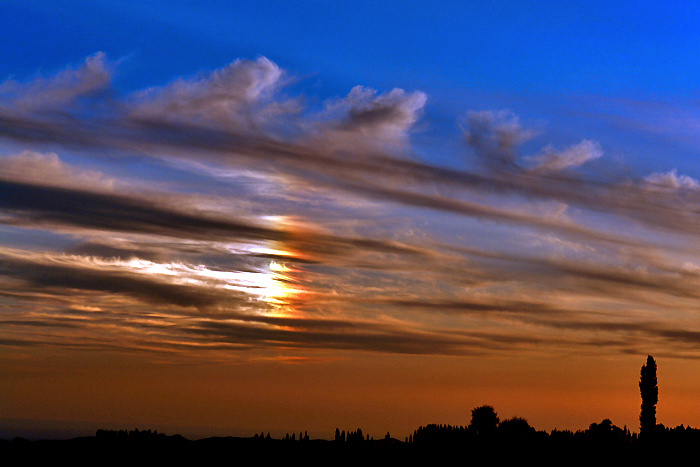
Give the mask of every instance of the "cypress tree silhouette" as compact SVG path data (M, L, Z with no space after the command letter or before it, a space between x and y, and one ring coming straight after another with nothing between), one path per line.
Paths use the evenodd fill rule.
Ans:
M653 357L649 355L646 363L641 368L639 387L642 401L640 414L639 418L640 422L640 435L648 436L652 434L656 426L656 405L658 401L657 370L657 366Z

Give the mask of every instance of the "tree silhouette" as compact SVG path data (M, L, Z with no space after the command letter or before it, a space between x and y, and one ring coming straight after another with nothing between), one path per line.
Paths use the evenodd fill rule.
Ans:
M530 426L526 419L519 417L513 417L499 423L498 428L499 436L503 436L506 440L513 441L523 439L527 436L534 434L536 430Z
M639 421L640 419L640 435L649 435L653 433L656 425L656 405L658 401L657 370L656 362L650 354L646 363L641 368L641 373L639 385L642 400Z
M499 418L492 406L485 405L472 409L472 417L469 428L479 436L487 436L495 433L499 423Z

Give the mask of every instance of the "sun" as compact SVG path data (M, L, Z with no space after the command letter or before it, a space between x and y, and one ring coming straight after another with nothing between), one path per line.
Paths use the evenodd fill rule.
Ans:
M262 289L262 294L263 300L274 306L278 309L283 308L287 310L291 310L291 301L304 291L299 287L298 281L294 276L295 270L275 261L271 261L267 269L268 272L261 278L264 282Z

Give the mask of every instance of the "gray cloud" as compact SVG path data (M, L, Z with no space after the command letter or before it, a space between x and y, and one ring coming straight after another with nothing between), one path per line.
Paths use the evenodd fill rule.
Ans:
M303 322L295 329L262 328L235 323L207 321L185 331L207 341L245 343L260 346L303 348L321 348L347 350L359 350L390 353L446 355L460 355L479 354L490 348L490 350L511 348L516 342L530 344L537 340L532 338L518 339L514 337L506 338L495 335L452 335L448 333L414 331L373 323L354 323L351 327L345 326L341 329L310 330L306 329Z
M208 74L188 79L181 78L161 88L151 88L135 94L131 97L129 111L130 117L135 120L176 122L198 124L226 128L233 128L237 131L245 130L249 132L261 130L270 122L286 114L295 113L299 110L299 103L291 99L284 101L276 100L276 93L284 83L283 71L264 56L254 61L237 60L225 67Z
M650 184L652 189L667 190L677 190L681 189L690 190L697 190L700 186L698 181L686 175L678 175L676 168L666 173L653 173L644 178Z
M99 52L92 56L88 57L81 66L64 70L49 78L38 77L27 83L22 83L8 79L0 85L0 108L7 111L23 113L62 110L62 106L75 102L80 97L90 97L107 90L111 81L113 69L112 65L108 64L103 53Z
M16 216L18 220L32 223L45 222L62 223L86 228L134 232L179 237L183 235L197 239L229 239L236 238L281 240L288 237L285 233L241 222L217 219L157 206L143 199L137 199L115 194L102 193L0 180L0 209Z
M472 111L467 113L467 119L468 127L465 131L465 138L468 144L472 146L488 167L496 169L510 169L516 164L518 147L524 142L532 138L536 133L523 129L517 116L509 111Z
M395 152L404 149L408 141L408 132L417 120L427 99L426 95L419 91L408 93L400 89L395 89L388 93L378 95L375 90L355 86L345 98L328 102L321 120L316 126L310 142L311 147L320 147L331 153L338 151L357 155L365 153L371 154L384 151Z

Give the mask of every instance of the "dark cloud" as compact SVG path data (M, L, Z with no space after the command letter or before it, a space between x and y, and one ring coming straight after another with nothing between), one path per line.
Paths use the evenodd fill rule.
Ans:
M484 341L490 340L446 334L413 331L368 323L362 325L358 323L335 330L327 329L321 332L316 325L314 331L304 329L303 322L301 327L293 329L264 328L237 323L221 322L202 322L200 325L186 330L187 333L196 335L206 341L245 343L266 347L317 348L348 350L358 350L391 353L445 355L464 355L482 353L485 348ZM513 345L515 339L507 341Z
M678 345L690 346L696 349L700 348L700 330L674 328L672 324L667 322L630 320L626 321L603 321L592 319L587 321L575 320L539 320L538 324L552 328L578 331L582 330L621 336L616 340L611 340L612 345L639 343L641 337L646 339L645 345L657 347L668 351L671 347L678 351L683 350Z
M0 323L4 326L22 326L60 328L76 328L80 327L77 323L64 319L63 320L53 319L48 320L43 316L42 319L32 320L1 320Z
M233 239L237 238L282 240L286 237L284 233L270 229L227 220L220 220L183 212L154 205L143 199L137 199L118 195L55 187L48 187L4 180L0 180L0 209L32 223L45 222L58 223L87 228L122 231L178 237L186 236L196 239Z
M518 147L524 142L533 137L534 133L523 129L517 116L508 111L481 111L477 112L468 112L467 117L467 127L465 131L465 138L468 144L474 148L477 154L487 166L496 170L513 168L516 164Z
M35 342L29 341L31 340L12 339L8 339L0 338L0 346L20 347L31 346L35 345Z
M484 299L478 300L433 300L417 298L415 299L395 299L377 300L378 303L400 307L411 308L449 313L459 313L474 314L493 313L497 312L504 313L514 313L532 315L537 315L568 314L570 310L563 308L558 308L551 304L543 302L518 300L506 300L490 297L486 300Z

